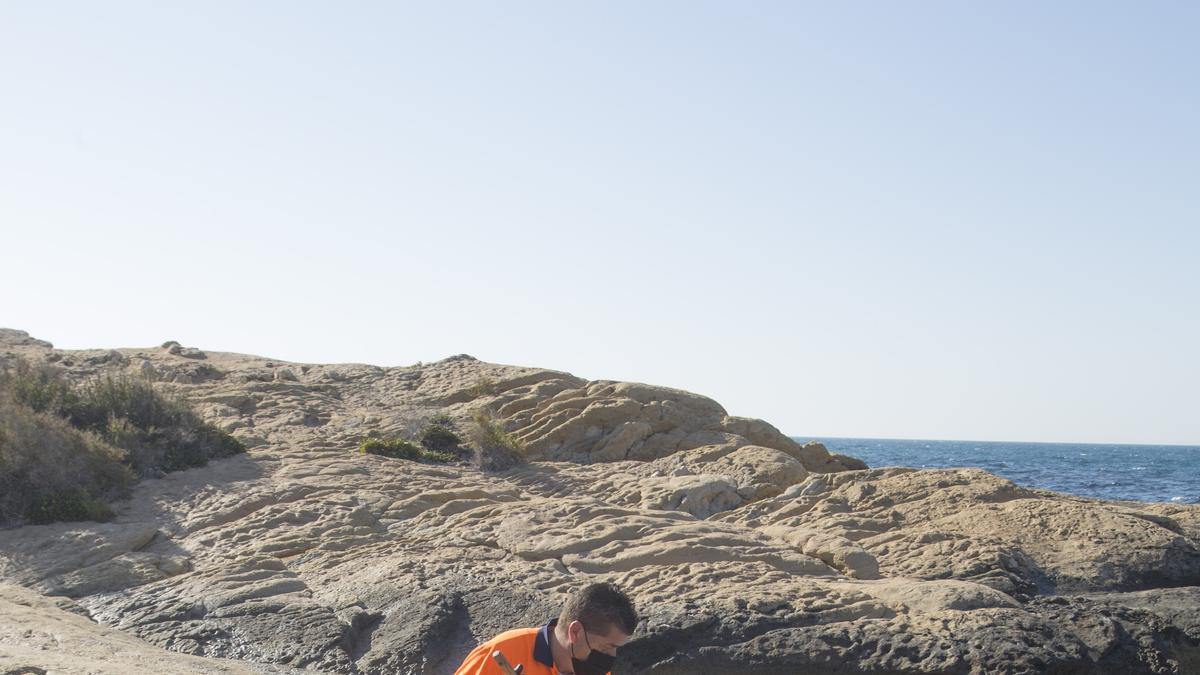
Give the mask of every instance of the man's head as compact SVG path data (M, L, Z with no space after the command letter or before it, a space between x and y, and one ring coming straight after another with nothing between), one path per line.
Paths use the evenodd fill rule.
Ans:
M602 675L610 669L618 648L625 644L633 633L637 624L637 615L631 600L614 585L607 583L590 584L568 599L559 617L557 631L568 649L571 660L571 670L567 671L560 665L560 669L578 675Z

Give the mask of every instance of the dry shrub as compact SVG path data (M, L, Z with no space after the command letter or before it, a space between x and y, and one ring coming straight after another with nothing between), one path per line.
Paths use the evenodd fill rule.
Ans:
M75 429L63 419L14 402L0 395L0 524L46 523L63 520L105 520L113 516L107 501L125 496L135 479L132 471L124 464L125 453L93 434Z
M475 463L482 471L503 471L523 462L524 444L507 432L499 421L495 419L490 411L484 407L474 412L471 439L477 450Z
M112 444L129 450L129 464L141 475L150 475L206 465L209 460L230 456L245 451L244 445L227 433L203 421L182 399L161 393L149 380L126 376L117 377L106 376L90 381L81 388L78 403L66 414L72 423L81 428L98 433Z
M201 420L182 399L161 393L148 379L106 375L77 387L56 367L19 360L0 371L0 524L53 522L59 520L106 519L113 514L106 501L125 495L136 477L203 465L209 460L245 451L245 447L230 435Z

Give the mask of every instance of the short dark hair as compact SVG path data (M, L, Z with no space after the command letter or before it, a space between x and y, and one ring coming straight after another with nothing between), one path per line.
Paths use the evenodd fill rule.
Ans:
M608 633L614 625L627 635L632 635L637 627L638 619L634 606L629 597L616 586L610 583L595 583L587 586L570 597L565 604L559 619L564 627L573 621L579 620L589 632L597 634Z

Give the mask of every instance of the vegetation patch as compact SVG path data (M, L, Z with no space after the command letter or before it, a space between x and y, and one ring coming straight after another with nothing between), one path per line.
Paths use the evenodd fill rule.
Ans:
M430 424L420 431L419 442L422 447L430 451L454 454L460 454L460 447L462 443L462 438L446 424L438 422Z
M501 422L495 419L488 409L479 409L474 414L470 436L473 444L476 448L474 462L479 469L486 472L501 472L521 464L525 459L525 447L523 443L505 430Z
M109 442L130 452L130 465L141 475L150 475L206 465L209 460L226 457L245 451L245 447L231 435L203 421L182 399L161 394L147 379L105 376L82 386L78 404L65 415L77 427L98 433Z
M455 460L456 456L449 453L431 450L411 441L400 439L384 439L376 437L369 437L361 441L359 448L359 453L378 455L395 459L400 459L412 461L426 461L440 463L447 463Z
M17 360L15 365L7 366L0 374L0 392L8 398L18 403L24 404L36 412L44 412L64 416L78 405L79 397L75 387L62 375L60 370L48 364L33 365L23 360Z
M525 449L524 444L505 430L501 423L494 418L490 411L483 409L475 411L473 417L474 427L472 435L474 441L482 449L504 448L519 453L523 453Z
M410 420L406 430L399 434L409 438L394 438L386 439L379 436L370 436L360 441L359 452L365 454L371 454L412 461L447 463L462 459L471 451L463 446L464 441L455 429L456 425L452 418L444 414L438 414L423 420L419 418Z
M104 520L113 516L107 501L125 496L138 476L155 476L169 471L205 465L209 459L225 457L245 451L243 444L225 432L205 422L180 398L161 393L148 379L106 375L78 386L71 382L54 366L17 361L0 372L0 524L43 523L65 520Z
M0 525L28 523L41 524L63 520L107 520L112 514L106 501L124 497L136 479L134 473L125 463L126 452L109 444L97 435L74 428L62 418L35 410L9 399L0 401Z
M86 489L68 488L60 491L41 494L34 499L27 510L26 514L30 524L47 524L55 522L91 521L108 522L116 515L111 506L101 498L91 496Z

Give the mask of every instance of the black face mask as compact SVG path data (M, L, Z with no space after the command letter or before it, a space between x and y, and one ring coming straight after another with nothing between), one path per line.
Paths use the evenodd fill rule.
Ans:
M572 653L572 665L575 675L604 675L610 671L615 661L615 657L598 651L591 648L585 629L584 634L585 639L590 651L588 657L582 660L575 658Z

